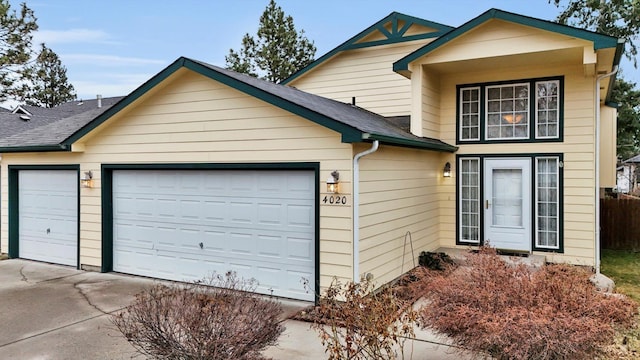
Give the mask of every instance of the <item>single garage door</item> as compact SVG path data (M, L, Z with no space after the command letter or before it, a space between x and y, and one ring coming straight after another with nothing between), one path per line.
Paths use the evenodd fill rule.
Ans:
M20 170L18 174L19 252L19 257L29 259L67 265L77 266L78 240L78 188L77 171L69 170Z
M311 284L315 282L315 202L314 172L306 171L220 170L114 170L113 175L113 271L173 280L188 281L201 279L215 272L221 274L231 270L246 278L253 278L259 281L258 292L277 296L308 300L314 300L314 293L305 289L303 278Z

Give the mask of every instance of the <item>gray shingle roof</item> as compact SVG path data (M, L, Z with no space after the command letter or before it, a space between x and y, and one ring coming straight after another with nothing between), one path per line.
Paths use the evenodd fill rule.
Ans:
M379 135L385 138L394 138L414 142L436 145L446 147L451 147L452 152L456 148L437 139L416 136L391 123L385 117L362 108L305 92L292 87L281 85L235 72L196 60L190 59L189 60L230 77L288 101L304 107L317 113L352 127L362 132L373 135Z
M359 142L377 140L387 144L433 150L454 152L457 148L440 140L416 136L388 121L385 117L355 106L304 92L288 86L280 85L205 63L181 57L126 97L103 99L103 108L97 109L96 100L85 101L83 105L73 102L64 104L52 109L23 107L32 114L30 122L21 120L19 114L0 114L0 129L7 123L6 130L0 130L0 152L70 150L70 145L90 132L102 123L137 99L179 69L185 67L233 87L237 89L341 133L345 142Z
M97 99L81 101L81 100L68 102L52 108L46 108L24 105L20 106L31 115L26 115L20 112L16 113L10 112L0 112L0 147L43 145L59 144L58 139L64 139L76 131L80 126L73 129L73 125L83 121L87 123L122 99L122 97L102 98L102 107L98 109L98 103ZM47 126L53 124L56 126Z

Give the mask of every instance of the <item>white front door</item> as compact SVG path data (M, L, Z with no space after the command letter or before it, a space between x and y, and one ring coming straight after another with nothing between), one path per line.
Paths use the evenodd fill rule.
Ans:
M507 159L485 159L484 187L485 231L484 230L485 244L499 249L531 252L531 159L517 159L509 158Z

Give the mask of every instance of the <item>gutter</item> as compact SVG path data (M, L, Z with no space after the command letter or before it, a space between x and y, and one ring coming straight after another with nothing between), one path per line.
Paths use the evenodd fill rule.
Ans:
M596 137L595 142L596 142L595 155L595 267L596 275L600 275L600 203L600 126L601 118L600 103L601 99L600 92L600 84L602 79L615 75L618 71L618 65L615 65L613 69L610 73L604 74L597 77L595 88L595 113L596 125L595 133ZM610 85L609 90L614 86L615 77L613 77Z
M379 146L379 140L374 140L371 148L355 155L353 161L353 283L360 283L359 268L359 218L359 159L373 153L377 151Z

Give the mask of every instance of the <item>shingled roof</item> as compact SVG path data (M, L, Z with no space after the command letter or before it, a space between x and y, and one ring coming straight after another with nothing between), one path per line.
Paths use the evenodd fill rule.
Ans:
M88 111L77 114L70 114L55 121L43 121L39 126L32 128L25 128L20 132L0 137L0 152L49 151L70 151L72 144L80 139L121 110L132 103L152 88L180 69L187 68L257 98L338 132L342 135L342 141L348 143L377 141L392 145L448 152L456 151L456 147L435 139L416 136L388 121L385 117L355 106L304 92L291 87L277 84L235 72L202 62L181 57L129 95L117 101L111 107L103 106L102 110Z
M18 107L13 111L0 111L0 148L36 146L55 146L54 149L59 149L62 141L119 101L124 97L101 98L101 107L99 108L97 99L87 100L80 100L64 103L52 108L46 108L34 106L22 105Z

